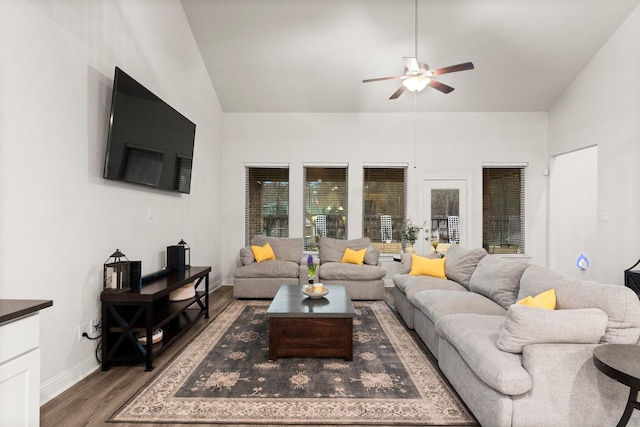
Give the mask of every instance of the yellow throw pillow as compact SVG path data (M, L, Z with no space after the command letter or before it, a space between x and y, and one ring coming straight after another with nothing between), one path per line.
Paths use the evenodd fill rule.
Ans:
M432 259L412 254L411 267L410 275L427 275L444 279L446 279L445 270L445 262L446 258L440 258Z
M346 263L358 264L359 265L363 264L367 249L356 250L350 249L352 248L347 248L344 253L341 262Z
M517 304L531 307L543 308L551 310L555 310L556 306L556 298L555 289L550 289L550 290L543 292L539 294L534 297L528 296L518 301L517 300Z
M260 262L268 260L275 260L276 258L272 248L269 243L264 243L266 244L262 246L258 246L252 245L251 248L256 262Z

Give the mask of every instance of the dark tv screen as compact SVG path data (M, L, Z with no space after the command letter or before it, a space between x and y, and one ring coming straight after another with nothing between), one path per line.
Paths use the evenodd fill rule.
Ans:
M107 146L104 168L104 178L129 182L166 190L190 193L194 141L196 125L116 66L115 72Z

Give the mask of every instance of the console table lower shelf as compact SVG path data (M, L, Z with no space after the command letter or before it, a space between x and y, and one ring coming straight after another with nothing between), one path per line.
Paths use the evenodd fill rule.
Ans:
M209 318L208 310L209 304L209 274L212 267L192 267L181 272L173 272L145 283L140 289L104 290L101 295L102 307L102 371L108 370L114 363L129 364L145 363L147 372L153 370L153 360L177 340L202 317ZM181 301L170 301L169 297L170 293L181 287L194 282L195 296ZM162 329L162 339L155 344L151 338L158 329ZM139 334L147 337L146 342L142 342L138 338ZM202 283L204 281L204 290L198 290Z

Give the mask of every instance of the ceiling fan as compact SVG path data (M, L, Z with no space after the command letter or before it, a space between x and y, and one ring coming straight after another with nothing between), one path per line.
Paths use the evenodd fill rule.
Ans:
M364 83L387 80L394 80L398 79L403 80L402 85L391 95L389 99L396 99L407 89L412 92L421 92L427 85L446 94L454 90L454 88L436 80L433 77L443 74L460 71L474 69L473 63L469 62L459 64L441 68L430 70L427 64L419 63L415 57L404 57L405 65L403 76L395 76L367 79L361 81Z
M454 88L434 79L435 76L448 73L474 69L473 62L467 62L459 64L431 70L427 64L418 62L417 58L418 42L417 32L418 20L418 0L415 0L415 57L404 57L405 65L403 76L395 76L375 78L362 80L363 83L388 80L403 80L402 85L391 95L389 99L396 99L407 89L412 92L419 92L429 86L446 94L454 90Z

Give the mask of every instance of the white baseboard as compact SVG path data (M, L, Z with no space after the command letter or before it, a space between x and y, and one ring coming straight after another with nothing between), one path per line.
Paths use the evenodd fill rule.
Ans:
M79 363L75 366L63 372L44 383L41 383L40 392L40 404L43 405L83 379L100 368L94 356L92 356Z

